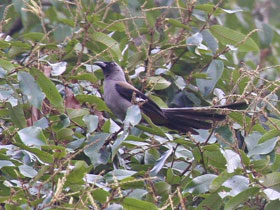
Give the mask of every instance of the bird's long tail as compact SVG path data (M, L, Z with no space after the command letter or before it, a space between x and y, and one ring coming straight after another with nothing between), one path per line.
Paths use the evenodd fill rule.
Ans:
M197 108L163 108L162 110L167 118L168 119L168 123L166 126L172 129L178 130L182 132L190 132L194 134L199 134L193 129L208 129L212 128L213 122L218 121L223 121L226 117L226 113L217 113L223 110L230 110L243 109L247 107L247 105L244 101L239 103L234 103L226 105L209 107Z

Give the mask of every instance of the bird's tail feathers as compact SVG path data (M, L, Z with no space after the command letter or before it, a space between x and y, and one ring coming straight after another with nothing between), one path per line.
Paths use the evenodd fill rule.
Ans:
M226 105L209 107L197 108L162 108L162 110L167 118L168 120L168 127L172 129L179 130L183 132L189 132L189 131L194 134L198 133L192 128L197 129L211 129L212 127L213 121L220 121L225 120L227 114L217 113L218 109L229 109L233 110L238 109L243 109L248 106L245 102L241 102L239 103L235 103Z

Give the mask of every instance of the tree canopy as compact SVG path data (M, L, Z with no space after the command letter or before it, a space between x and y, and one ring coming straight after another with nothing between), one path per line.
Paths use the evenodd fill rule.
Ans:
M280 158L278 142L280 133L279 92L280 27L279 18L280 1L274 0L257 1L195 0L37 0L2 0L0 7L0 171L0 203L4 209L144 209L266 209L278 209L280 204ZM124 121L117 119L103 101L102 70L92 63L99 60L117 62L125 71L128 81L152 99L161 107L190 107L220 105L234 102L247 101L248 107L244 110L230 111L225 121L217 124L210 130L198 130L199 135L177 133L164 127L154 125L146 116L142 115L137 105L130 107ZM141 123L141 119L145 119L146 123Z

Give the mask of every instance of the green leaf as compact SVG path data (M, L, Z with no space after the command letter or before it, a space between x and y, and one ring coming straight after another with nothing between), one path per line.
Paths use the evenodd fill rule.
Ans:
M123 142L123 140L124 142L127 136L128 136L128 132L126 131L124 132L117 138L112 146L112 155L111 159L113 160L118 151L118 150Z
M108 134L103 133L92 136L89 136L88 139L87 145L91 145L87 147L86 148L84 151L85 155L87 155L90 159L93 166L97 166L99 164L99 160L101 155L99 152L99 151L102 147L109 136L109 134Z
M11 166L15 166L11 161L5 160L0 160L0 170L2 167Z
M32 148L23 144L19 143L14 143L14 145L19 147L32 153L37 156L40 160L46 163L53 163L53 156L48 153L37 148Z
M63 128L61 129L56 132L56 136L58 140L71 140L73 139L72 135L73 137L74 133L72 129L68 128Z
M7 74L7 71L5 70L1 67L0 68L0 78L5 78Z
M232 119L243 127L244 127L244 123L246 126L246 127L250 127L249 124L250 126L250 121L251 119L247 116L243 117L245 116L241 113L235 112L233 112L229 114L230 118L232 118ZM245 121L244 119L245 117Z
M112 38L105 34L100 32L97 32L93 33L91 37L92 37L93 41L96 41L101 43L105 45L109 48L109 51L113 53L114 56L121 60L122 56L122 54L120 50L118 42Z
M261 144L259 143L264 143L266 141L275 137L276 137L280 136L280 131L277 129L273 129L271 130L270 130L265 133L264 134L259 140L258 143Z
M102 127L102 131L106 133L114 133L120 130L120 126L111 119L108 119L104 124Z
M224 172L220 174L219 173L218 177L215 178L212 182L209 188L211 192L215 192L216 191L221 187L224 182L235 175L235 173L230 173Z
M9 115L10 116L12 121L16 127L21 129L27 126L27 125L23 110L22 105L19 105L12 107L13 106L9 103L7 103L6 106L8 107Z
M188 37L186 41L187 44L189 45L193 45L198 46L202 43L203 39L202 34L198 32L194 34L193 35Z
M111 113L111 111L110 110L102 99L96 96L92 95L78 95L77 94L76 99L82 103L87 102L91 104L97 105L96 106L97 110L102 111L106 111Z
M52 81L48 78L39 70L35 68L31 68L30 71L30 72L35 79L42 90L43 91L50 102L52 104L60 111L64 111L63 100L56 87Z
M156 176L158 173L163 167L168 157L172 154L173 150L171 149L170 149L166 151L156 162L154 166L150 172L150 176Z
M6 70L9 71L15 70L14 69L15 67L14 66L11 62L0 58L0 67L1 67Z
M84 74L80 74L73 76L68 77L67 80L69 77L69 79L84 80L94 83L96 83L98 80L96 76L92 73L82 73Z
M54 158L60 159L65 158L67 154L66 149L64 146L50 145L43 145L45 146L41 146L41 149L45 151L50 151L54 153Z
M191 28L185 24L184 24L177 20L172 18L166 18L167 22L175 26L176 27L183 28L188 30Z
M196 79L196 82L198 87L200 91L204 96L208 96L214 89L216 85L216 84L222 75L224 70L224 64L222 61L218 60L213 60L208 67L206 72L208 76L211 79Z
M275 147L278 141L278 138L276 137L270 140L265 141L264 143L258 144L254 147L251 149L249 149L249 151L248 156L250 157L254 155L267 154L271 152Z
M20 172L23 176L30 178L33 178L38 174L36 170L34 168L27 165L21 165L18 167Z
M39 147L46 144L46 139L43 133L41 128L33 126L32 126L20 130L19 132L18 130L18 134L22 142L27 146L34 147Z
M265 209L263 210L274 210L278 209L280 205L280 201L278 200L274 200L266 204Z
M162 196L170 194L171 190L171 185L168 184L168 183L161 181L154 184L154 185L156 192L156 194Z
M263 185L268 188L271 188L278 191L279 193L280 189L280 172L274 172L272 173L271 173L264 175L261 179Z
M24 39L28 40L37 41L42 41L43 37L44 39L45 34L37 32L31 32L23 34Z
M197 4L196 6L195 4L195 9L203 11L208 13L212 13L215 6L216 5L210 4ZM214 15L218 15L222 13L223 13L222 9L218 7L218 8L215 9L214 14Z
M43 129L48 128L49 127L49 123L47 119L44 117L43 117L39 120L36 121L36 123L35 121L33 125L37 127L39 127Z
M216 210L220 210L220 208L222 204L222 200L220 196L216 193L214 193L209 195L199 204L200 205L196 208L194 209L199 210L203 210L207 209Z
M227 150L224 150L224 157L226 158L227 164L227 170L229 173L234 172L237 168L241 168L242 167L240 155L235 152L229 149L225 149ZM241 156L242 158L243 163L249 161L247 155L244 156L246 157Z
M245 39L246 35L243 34L234 30L227 28L223 26L218 25L214 25L210 27L211 34L212 33L222 44L227 45L227 44L231 45L235 45ZM249 37L245 42L238 46L237 46L240 52L259 51L259 48L255 42Z
M123 199L121 203L124 207L127 210L158 210L158 208L152 203L145 201L140 200L133 198L129 198L127 197Z
M274 29L268 24L262 22L256 21L256 23L257 27L261 29L258 33L261 43L261 47L264 48L268 48L272 44L274 36Z
M248 188L250 189L245 190L229 200L230 201L226 202L224 210L232 210L236 209L239 205L240 204L245 202L251 197L249 196L253 196L259 192L259 188L255 187Z
M87 109L67 109L67 113L69 118L72 119L79 118L84 116L88 114L89 114L89 110Z
M55 130L53 131L59 131L61 129L69 127L71 123L69 118L66 114L62 114L58 116L55 117L60 118L56 121L58 122L51 127Z
M142 112L142 116L149 125L150 127L145 126L141 125L140 124L136 126L138 128L146 132L157 135L162 137L166 137L166 135L162 130L162 129L154 124L148 116L143 113Z
M4 206L5 210L21 210L21 207L15 205L9 204L5 204L5 208Z
M130 177L137 173L136 171L127 170L121 169L117 169L115 170L114 170L106 174L104 177L108 182L112 182L116 179L118 180L122 180L126 178Z
M275 154L275 159L272 165L271 164L271 169L273 172L278 171L279 171L280 167L280 154Z
M109 31L115 31L124 32L126 28L124 24L125 23L120 22L116 22L112 24L108 24L111 26L105 28L108 30Z
M171 85L171 82L168 81L164 78L160 76L151 76L153 77L148 77L148 81L151 86L156 90L160 90L165 89Z
M203 175L196 177L189 182L183 192L184 193L188 193L186 192L197 194L201 193L205 193L205 192L209 191L209 187L212 182L217 176L218 175L210 174L207 174Z
M83 120L87 126L87 133L91 133L97 129L98 125L98 116L94 115L85 115L83 118Z
M211 49L215 54L218 49L218 45L217 41L208 29L205 30L204 29L201 33L203 37L203 41L206 43L209 48L210 49ZM200 76L198 75L202 73L196 73L195 73L194 77L197 74L198 76ZM203 76L202 74L201 76Z
M126 189L137 189L135 190L143 189L145 185L144 181L140 179L132 177L128 177L124 179L119 182L121 188Z
M67 66L67 62L61 62L53 63L53 64L48 62L48 64L52 67L51 74L53 76L58 76L63 74L66 70Z
M150 165L154 165L156 161L160 158L160 154L159 151L153 148L150 149L146 151L145 150L144 162L145 164ZM140 146L144 144L141 144L144 140L145 141L144 139L140 139L140 143L136 140L135 145L139 145ZM132 140L129 137L131 137L130 135L127 139Z
M227 188L231 190L227 190L227 192L224 192L224 194L230 196L234 196L243 191L249 188L249 179L246 177L239 175L234 175L234 176L226 180L222 185L222 186ZM241 173L240 171L239 173ZM236 184L237 183L239 184Z
M34 79L29 73L22 71L18 73L19 86L22 91L23 94L26 95L28 100L31 105L39 109L41 109L41 106L43 101L45 97L45 93L44 95L41 90L37 84Z
M217 145L211 144L213 145L207 145L203 147L204 153L203 151L204 160L206 165L210 164L211 165L218 168L225 169L226 167L226 160L222 154L219 147Z
M2 40L0 40L0 49L5 49L9 47L10 47L10 43L6 41Z
M140 109L138 105L133 105L131 106L127 109L127 111L126 116L124 122L125 124L134 126L138 124L139 123L140 123L142 116L141 118L141 113Z
M101 188L96 188L98 189L94 189L92 193L94 199L102 203L102 204L106 202L110 195L110 193Z
M72 169L70 173L67 177L66 184L83 184L84 182L83 178L90 168L84 161L77 161L75 164L74 169Z
M73 28L75 27L75 23L72 19L60 18L58 21Z
M170 185L175 185L180 183L181 179L179 176L175 175L172 169L170 168L168 168L166 178L167 183L172 184Z
M167 104L163 101L160 97L152 95L149 95L149 96L159 107L164 108L168 108Z

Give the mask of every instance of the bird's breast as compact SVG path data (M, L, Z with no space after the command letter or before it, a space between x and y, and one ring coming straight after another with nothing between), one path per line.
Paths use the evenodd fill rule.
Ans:
M119 118L122 120L125 118L127 109L132 105L130 101L127 100L120 95L115 88L117 81L109 80L105 81L104 82L104 100L107 106L109 107L113 114L114 114Z

